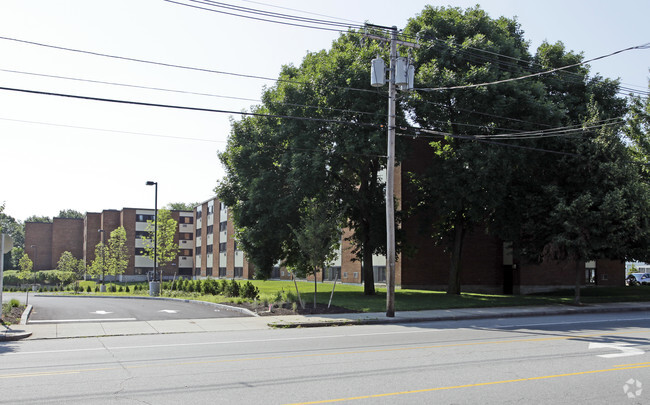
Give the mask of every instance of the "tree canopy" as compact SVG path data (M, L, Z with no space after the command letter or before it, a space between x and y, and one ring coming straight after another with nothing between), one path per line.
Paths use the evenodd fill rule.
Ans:
M420 14L409 20L403 35L408 39L419 38L421 46L411 54L416 70L416 91L400 95L397 122L402 135L412 137L409 146L430 151L425 170L410 174L418 199L412 204L425 213L424 229L451 254L448 293L460 294L461 259L465 237L470 232L483 232L514 243L519 256L527 260L555 257L578 261L600 257L638 257L646 247L642 240L647 233L648 190L628 161L646 159L650 150L647 134L648 100L635 99L629 135L635 146L632 154L623 140L621 122L628 109L626 100L618 95L618 81L589 75L589 66L582 64L582 54L567 50L562 42L541 44L533 55L516 19L492 18L478 6L466 9L426 6ZM295 232L304 217L306 201L318 200L342 214L353 233L356 257L362 262L366 294L374 293L371 255L385 253L384 179L386 146L385 122L386 92L369 87L369 60L387 53L382 45L351 30L333 43L331 50L309 53L299 66L284 66L276 85L265 90L262 104L252 108L253 115L233 123L228 145L220 157L227 173L216 189L220 199L231 208L238 240L262 278L279 262L289 265L299 262L301 247ZM411 150L398 137L398 158L409 158ZM514 79L540 72L544 74L522 80ZM634 232L637 236L625 235L625 230Z
M59 214L56 216L59 218L65 218L82 219L84 218L84 214L78 211L71 209L66 209L64 210L60 210Z
M354 253L363 266L364 291L368 294L375 294L372 255L385 252L386 238L383 173L386 169L386 133L383 127L387 100L385 94L369 86L368 62L379 53L386 53L380 46L350 32L335 41L331 50L307 54L300 66L284 66L277 85L263 92L263 104L252 108L258 115L233 122L227 148L220 156L227 174L217 187L218 197L230 207L237 230L238 241L262 278L269 276L273 266L282 261L291 267L298 259L298 244L292 229L299 228L300 212L305 202L315 198L325 200L346 218L346 226L353 230ZM401 112L398 119L404 122Z

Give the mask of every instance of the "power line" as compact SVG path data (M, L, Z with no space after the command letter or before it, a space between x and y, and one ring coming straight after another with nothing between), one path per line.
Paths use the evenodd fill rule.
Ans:
M288 20L293 21L299 21L303 22L302 24L276 20L248 15L238 14L234 12L230 12L207 7L170 0L164 0L166 2L217 13L266 22L291 26L328 31L341 32L346 32L349 25L345 25L341 23L333 22L317 21L317 20L286 15L283 17L276 13L264 12L261 10L250 9L243 7L234 6L223 3L212 2L210 1L188 0L193 3L201 4L214 7L218 7L241 12ZM306 24L316 24L327 25L340 28L329 28L324 26L308 25ZM246 11L246 9L251 10L253 11ZM347 29L340 29L344 27Z
M227 143L227 141L222 141L210 139L198 138L192 138L168 135L156 134L139 132L107 129L93 127L77 126L73 125L52 123L39 121L23 120L0 117L0 120L5 121L23 123L40 125L56 127L86 130L102 132L119 133L130 135L146 136L151 137L170 139L190 141L196 141L216 143Z
M200 72L233 76L245 78L304 85L310 83L284 79L278 79L255 75L230 72L222 71L211 69L188 66L147 60L129 57L108 54L97 52L59 46L30 41L14 38L0 36L0 40L5 40L42 47L60 50L77 53L85 54L120 60L181 69ZM332 85L329 87L339 89L377 94L385 94L377 90L362 89L356 88L337 86Z
M240 0L246 2L265 6L280 9L299 12L300 13L322 17L325 17L353 23L361 26L365 23L362 22L326 15L297 9L269 4L251 0Z
M474 88L516 81L533 77L537 77L589 63L594 61L613 56L620 53L632 50L641 49L650 49L650 43L639 45L623 49L604 55L587 60L541 72L526 75L518 77L476 84L430 88L416 88L413 90L429 92L432 91L448 90L465 89Z
M128 131L90 127L61 124L38 121L13 119L10 118L0 117L0 120L5 121L30 124L49 126L85 130L101 132L118 133L124 134L177 140L216 143L225 144L229 142L223 141L211 139L182 137L167 135ZM290 148L268 145L264 145L263 148L268 148L284 150L291 150L311 152L322 152L322 149L315 149L290 147ZM344 152L337 151L335 152L327 152L339 155L361 156L385 158L387 156L383 155L362 153Z
M146 86L113 82L79 78L64 76L21 71L5 69L0 68L0 72L4 72L51 78L91 83L118 86L125 87L176 93L229 99L241 101L259 102L263 102L261 99L255 99L222 95L210 93L194 92L182 90ZM274 102L274 104L315 109L320 109L332 111L359 114L374 115L377 113L343 109L339 109L328 107L307 105L295 103Z
M448 137L463 140L472 141L499 146L547 153L570 156L582 156L574 153L556 151L507 143L493 141L477 138L473 136L452 134L418 127L411 127L410 129L416 133L416 138L433 138ZM399 136L413 138L415 135L409 134L398 133ZM431 136L422 135L418 132L423 132L431 134Z
M180 110L205 112L229 114L247 116L251 116L273 118L280 118L329 123L349 125L354 125L377 128L381 128L381 125L349 121L308 117L301 117L273 114L268 114L227 110L185 106L155 103L141 102L125 100L104 98L61 93L40 91L34 90L4 87L0 87L0 90L18 92L30 94L70 98L75 99L113 103L118 104L165 108Z

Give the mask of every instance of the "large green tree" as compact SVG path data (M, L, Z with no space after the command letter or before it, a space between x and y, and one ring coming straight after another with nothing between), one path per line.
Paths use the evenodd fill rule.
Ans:
M277 85L264 92L262 105L253 108L252 112L260 115L234 122L226 151L219 156L228 173L217 189L218 196L230 207L237 229L238 240L257 270L260 277L267 277L275 264L282 261L291 267L298 259L299 246L292 230L300 227L298 214L304 202L314 198L323 199L347 219L346 225L352 230L356 256L363 266L364 292L368 294L375 294L372 255L385 252L386 236L383 172L386 168L386 133L384 128L387 100L385 92L372 89L369 84L369 61L384 50L378 44L350 32L334 41L331 50L307 54L300 67L284 66ZM404 123L401 112L398 119Z
M418 87L429 89L413 93L408 103L415 121L429 133L439 137L430 141L432 156L426 173L414 178L420 193L420 207L429 214L430 233L450 252L451 260L448 293L459 294L461 290L461 259L465 237L470 232L487 232L516 242L520 235L519 224L528 211L549 212L541 192L546 184L561 173L552 169L565 149L572 150L571 141L561 137L530 136L553 127L581 125L586 116L589 104L593 99L607 117L623 115L626 101L616 98L617 82L596 77L588 78L588 68L580 66L523 80L508 80L535 72L576 64L582 60L581 55L567 52L562 44L542 44L535 55L531 55L519 24L515 20L502 17L494 20L478 7L466 9L426 7L419 16L410 20L405 30L406 34L423 38L427 44L415 53ZM529 205L520 204L523 196L528 196ZM473 86L497 81L501 83L492 85Z
M536 198L537 210L529 210L522 217L520 243L531 252L540 252L544 260L569 260L575 262L575 304L580 303L580 287L584 276L583 262L605 258L621 260L644 259L648 257L648 241L650 237L650 186L641 181L638 167L621 135L621 123L603 126L593 129L600 120L595 104L590 110L591 118L585 122L583 135L573 143L574 153L565 155L556 161L553 170L556 174L553 181L546 182L542 190L544 199ZM529 198L525 197L524 204L529 203Z

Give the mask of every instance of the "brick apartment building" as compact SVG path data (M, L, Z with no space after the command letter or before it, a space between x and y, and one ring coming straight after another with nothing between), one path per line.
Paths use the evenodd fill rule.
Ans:
M52 223L39 223L29 222L25 223L25 240L26 252L34 263L34 270L46 270L56 268L59 259L64 251L70 251L76 258L84 260L88 267L95 257L95 246L103 239L107 242L111 232L121 226L125 228L127 239L127 247L129 258L127 269L118 279L124 281L146 280L148 272L153 269L153 261L144 256L144 247L142 239L147 233L147 220L154 220L154 210L146 209L124 208L120 210L104 210L99 213L89 212L81 219L54 218ZM194 243L194 212L172 210L171 217L179 223L174 239L179 246L179 254L175 261L162 268L164 278L170 278L175 275L192 276ZM113 279L107 275L106 280Z
M521 263L513 257L511 245L478 231L467 234L462 259L462 281L463 291L494 293L521 294L565 288L572 288L575 282L575 264L571 262L559 262L551 261L538 264ZM226 206L216 197L199 204L194 211L196 222L194 260L195 265L194 274L195 278L225 278L246 279L254 277L254 268L246 260L244 252L238 250L234 235L234 227ZM403 222L404 230L410 243L417 247L414 253L407 255L399 255L396 265L396 284L404 288L422 288L440 290L446 289L449 274L450 256L430 238L421 235L418 231L419 226L417 217ZM332 281L338 275L338 280L345 283L359 283L363 282L361 262L354 260L351 243L345 240L350 234L350 230L344 230L343 241L336 260L324 273L316 275L320 281ZM624 286L625 267L622 261L599 260L580 264L584 269L583 285ZM374 280L378 283L386 283L385 257L377 255L373 257ZM272 271L271 279L290 279L288 272L278 265Z

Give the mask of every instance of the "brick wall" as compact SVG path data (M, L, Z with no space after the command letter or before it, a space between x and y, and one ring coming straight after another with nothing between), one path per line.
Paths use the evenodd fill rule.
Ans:
M54 218L52 226L52 247L51 268L56 268L61 255L67 250L77 259L83 259L83 247L84 219L60 218Z
M25 222L25 252L32 261L33 263L33 270L50 270L54 268L52 265L52 239L53 223L47 223Z

